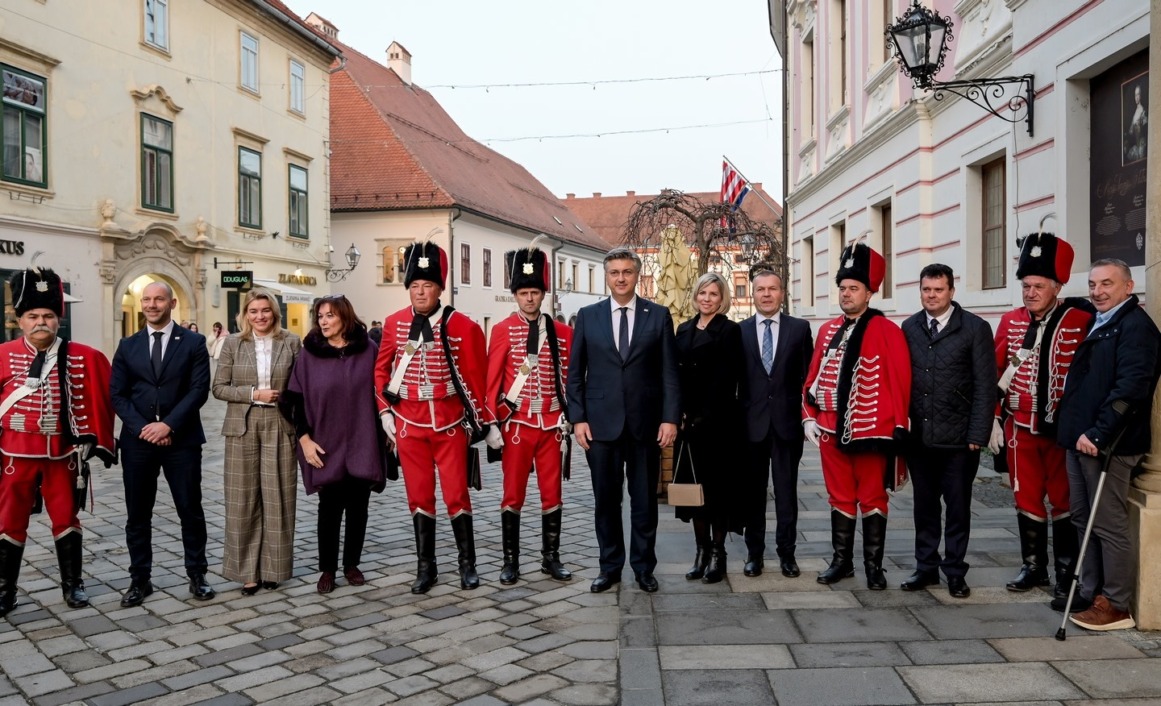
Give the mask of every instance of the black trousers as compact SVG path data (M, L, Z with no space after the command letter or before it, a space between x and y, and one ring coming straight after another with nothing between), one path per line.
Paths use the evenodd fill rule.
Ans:
M130 557L130 576L135 582L151 579L152 561L152 523L160 473L164 473L180 520L186 572L190 575L204 575L208 568L206 553L207 532L201 494L202 446L159 446L139 439L121 437L120 448L127 514L125 530Z
M947 577L965 577L969 566L965 560L970 532L972 488L978 469L980 452L967 449L947 449L920 447L908 453L907 460L914 489L914 506L913 511L916 535L916 568L920 571L933 571L941 568ZM942 517L941 498L946 507L946 526L941 530ZM942 534L944 542L944 551L942 559L938 550Z
M343 544L343 569L357 567L360 563L366 535L371 484L367 481L347 476L341 482L321 487L319 491L319 505L317 523L317 530L319 549L319 571L324 572L337 572L341 525L345 512L346 518L346 529Z
M775 543L778 557L793 558L796 547L798 508L797 486L799 466L803 452L804 439L784 441L771 434L764 441L748 444L748 465L746 491L743 496L745 521L744 537L749 556L757 560L764 556L766 531L766 491L768 480L772 477L776 517Z
M624 431L617 441L592 441L586 455L590 467L595 503L595 526L599 549L600 571L619 576L625 563L625 545L622 521L622 502L624 487L627 481L631 507L630 565L635 574L652 573L657 563L655 549L658 515L656 492L660 471L660 450L655 440L637 440Z

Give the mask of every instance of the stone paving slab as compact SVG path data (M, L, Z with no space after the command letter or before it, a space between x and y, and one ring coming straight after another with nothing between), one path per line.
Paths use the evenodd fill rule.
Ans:
M781 669L795 667L795 660L785 645L690 645L688 646L663 646L658 649L661 670L698 670Z
M987 642L1009 662L1040 661L1139 659L1145 655L1128 643L1112 635L1083 634L1068 637L1066 641L1058 641L1054 637L994 639Z
M1161 661L1154 659L1124 659L1126 660L1059 662L1053 665L1058 671L1082 689L1090 696L1100 698L1161 697Z
M909 664L908 658L895 642L868 642L859 643L794 644L789 647L795 666L800 668L813 669L831 667L873 667Z
M1006 664L981 664L898 667L897 672L922 702L933 703L1034 700L1039 699L1068 699L1083 698L1085 694L1053 667L1043 663Z
M756 706L775 703L769 679L763 670L735 670L731 671L699 670L663 671L665 703L671 706L721 706L725 704L744 704Z
M822 611L801 610L791 611L806 642L872 642L931 639L931 635L907 609L876 609L860 608Z
M954 606L947 608L924 607L911 609L910 613L938 639L988 638L1053 636L1060 623L1060 614L1052 611L1048 605L1042 604L999 604Z
M769 678L779 706L864 706L894 704L913 704L917 702L894 670L887 668L828 668L818 669L778 670L769 672Z
M756 613L752 611L708 610L690 614L659 613L655 616L659 645L701 645L776 644L802 641L799 632L786 611L769 611Z

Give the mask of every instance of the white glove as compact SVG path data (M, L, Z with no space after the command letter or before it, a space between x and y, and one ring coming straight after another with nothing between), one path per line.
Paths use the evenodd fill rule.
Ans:
M806 439L818 447L820 443L821 431L814 420L807 420L803 422L803 428Z
M386 434L390 443L395 444L396 442L396 428L393 414L389 413L386 413L381 416L381 421L382 427Z
M495 450L501 449L504 445L500 429L498 425L491 425L484 439L486 446Z
M992 430L988 444L989 451L994 455L999 455L1004 444L1004 434L999 421L994 419Z

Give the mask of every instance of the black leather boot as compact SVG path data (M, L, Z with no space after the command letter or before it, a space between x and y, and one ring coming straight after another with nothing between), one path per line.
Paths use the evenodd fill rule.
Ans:
M435 554L435 519L418 512L413 515L416 545L417 563L416 579L411 586L411 594L425 594L436 584L438 575Z
M832 510L831 516L832 532L832 543L834 554L830 566L818 575L817 582L823 584L831 584L854 575L853 558L853 548L856 525L856 518L851 518L836 510Z
M68 532L55 542L61 577L61 588L66 604L71 608L80 608L89 606L89 601L81 575L82 545L82 535L78 532Z
M463 513L451 520L452 527L458 551L458 560L461 589L475 589L480 585L475 563L476 557L474 543L473 518L470 514Z
M499 578L501 584L506 585L515 584L519 577L519 555L520 513L504 509L501 513L503 564Z
M5 616L17 606L17 581L21 564L24 548L8 541L0 540L0 617Z
M887 586L885 572L882 567L885 543L885 535L887 524L886 516L876 513L865 515L862 519L864 562L868 588L872 590L885 590Z
M559 507L555 510L542 516L542 556L541 571L551 576L554 580L563 581L571 581L572 575L559 559L559 548L563 510Z
M685 580L695 580L703 578L709 565L712 553L712 543L709 524L705 519L692 519L695 537L696 549L694 562L690 569L685 575Z
M1021 512L1017 516L1023 564L1017 576L1005 585L1008 590L1016 592L1025 592L1036 587L1049 585L1047 570L1047 523L1029 517Z
M1076 561L1079 551L1078 530L1069 517L1052 521L1052 540L1055 568L1055 583L1053 591L1054 597L1061 597L1066 599L1076 568Z
M703 583L711 584L719 582L725 577L727 569L726 564L727 555L723 542L713 542L711 550L711 562L702 579Z

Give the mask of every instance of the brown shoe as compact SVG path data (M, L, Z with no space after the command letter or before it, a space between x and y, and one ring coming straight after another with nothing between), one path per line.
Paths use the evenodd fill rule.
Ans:
M318 580L316 588L319 594L328 594L335 589L335 572L323 572Z
M1085 611L1070 616L1070 620L1075 624L1087 629L1097 631L1107 631L1131 628L1135 627L1135 621L1128 612L1116 609L1110 604L1106 596L1102 594L1095 597L1092 607Z
M352 567L344 569L344 575L347 581L350 586L363 586L366 582L365 578L359 568L355 567Z

